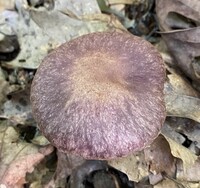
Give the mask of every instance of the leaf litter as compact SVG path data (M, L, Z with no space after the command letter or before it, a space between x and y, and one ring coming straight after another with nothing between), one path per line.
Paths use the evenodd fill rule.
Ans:
M0 115L0 187L22 187L26 185L33 187L65 187L68 178L68 185L82 173L82 179L78 179L76 186L83 186L80 180L98 185L108 181L113 185L125 187L153 187L157 188L168 187L200 187L200 115L199 82L200 78L199 53L200 2L196 0L166 0L159 0L155 1L140 0L102 1L104 6L99 6L99 2L86 0L80 1L66 1L62 0L54 1L29 1L17 0L15 1L0 2L0 59L1 63L0 74L0 102L1 106ZM159 50L165 62L167 73L165 88L165 97L167 113L167 117L160 135L151 145L144 150L123 158L109 161L101 164L97 162L91 164L79 157L54 152L54 149L40 133L32 116L29 98L30 86L34 74L42 59L53 49L63 43L81 35L97 31L114 30L128 30L132 33L140 36L153 43ZM94 176L87 173L89 167ZM157 16L158 22L153 18ZM75 183L70 185L75 188ZM108 14L103 14L104 10ZM95 170L100 173L95 174Z

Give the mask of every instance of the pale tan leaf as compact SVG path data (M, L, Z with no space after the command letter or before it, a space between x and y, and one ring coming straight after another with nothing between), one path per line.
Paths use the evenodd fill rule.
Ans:
M198 122L200 122L200 99L198 98L188 96L184 95L179 95L175 93L165 94L165 102L168 115L169 116L183 117L192 119Z
M169 83L170 83L174 90L174 92L175 92L180 95L185 95L194 97L198 97L199 95L197 91L195 90L194 89L189 82L179 75L174 73L172 74L167 75L168 79L169 79Z
M138 182L141 179L146 176L148 176L149 172L148 171L148 167L145 161L144 157L144 153L142 152L138 152L134 154L132 154L126 157L113 160L108 161L108 164L127 174L127 175L130 180Z
M190 150L179 144L174 141L168 137L164 135L167 140L169 144L171 149L171 153L177 158L181 159L183 162L183 169L187 169L191 167L195 162L198 158L195 154L193 154Z

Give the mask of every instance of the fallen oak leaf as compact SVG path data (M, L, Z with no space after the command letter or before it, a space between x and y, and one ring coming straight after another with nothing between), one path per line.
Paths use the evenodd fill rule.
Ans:
M46 155L48 155L53 152L53 147L51 145L41 148L33 144L24 142L17 140L19 135L18 134L13 127L6 127L5 125L1 125L0 130L0 169L1 169L0 174L0 185L4 185L8 188L21 188L26 181L25 182L26 173L29 172L29 173L33 171L34 170L34 166L38 164Z

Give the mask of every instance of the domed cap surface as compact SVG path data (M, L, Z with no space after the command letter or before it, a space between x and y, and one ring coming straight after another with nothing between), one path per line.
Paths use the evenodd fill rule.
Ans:
M154 47L148 42L140 38L127 33L111 32L104 32L100 33L94 33L82 36L62 45L50 53L43 61L38 69L32 84L31 95L31 99L34 116L40 129L50 142L62 152L80 155L88 159L110 159L125 156L131 153L142 149L151 143L154 139L158 135L165 118L165 111L163 90L165 78L165 70L161 57Z

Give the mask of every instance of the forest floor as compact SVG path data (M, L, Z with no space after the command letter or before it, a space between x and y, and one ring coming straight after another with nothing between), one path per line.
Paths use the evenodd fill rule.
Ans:
M86 0L0 0L0 188L20 188L24 187L37 188L47 187L96 188L100 187L121 188L200 188L200 76L200 0L100 0L96 1ZM47 54L61 44L82 35L99 31L116 31L128 31L134 35L139 36L152 43L160 53L164 61L166 70L165 97L167 116L160 135L148 148L124 158L107 161L85 161L78 157L66 155L57 151L40 132L33 117L30 102L30 87L36 71L42 60ZM76 180L76 185L72 182Z

